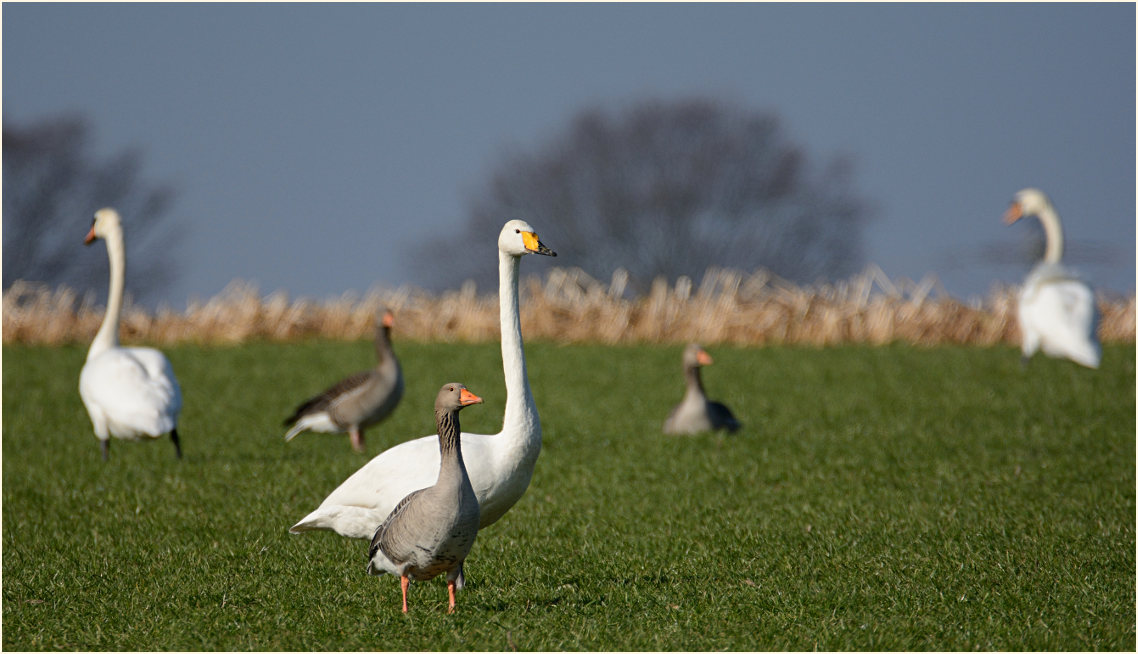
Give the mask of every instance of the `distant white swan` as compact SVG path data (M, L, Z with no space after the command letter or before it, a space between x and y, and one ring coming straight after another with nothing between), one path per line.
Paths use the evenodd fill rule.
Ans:
M1049 356L1068 359L1087 367L1098 368L1102 351L1097 336L1098 314L1093 292L1087 284L1060 263L1063 250L1063 234L1059 217L1047 196L1039 189L1027 188L1018 192L1004 217L1005 223L1010 224L1025 216L1036 215L1044 227L1047 245L1043 260L1035 266L1026 279L1019 295L1018 319L1022 337L1022 353L1025 363L1040 349Z
M506 388L506 403L502 432L489 435L462 432L460 439L464 460L480 506L480 529L493 524L518 501L528 487L541 447L541 427L536 407L528 384L519 316L518 272L521 256L531 253L556 256L553 251L540 242L532 227L522 220L512 220L505 224L498 237L501 347ZM439 475L440 459L437 435L430 435L402 443L379 454L348 478L325 499L319 507L290 528L291 534L312 530L331 530L345 537L369 539L401 500L413 491L432 485ZM458 587L462 587L463 579L460 568Z
M177 421L182 402L180 389L169 361L162 353L152 348L119 346L118 337L125 273L125 250L121 222L116 210L105 208L96 212L92 226L84 241L89 245L100 237L106 242L110 265L110 288L104 320L90 348L80 376L79 391L90 417L105 460L109 459L109 439L113 437L126 440L153 439L169 432L178 459L182 456L177 429Z

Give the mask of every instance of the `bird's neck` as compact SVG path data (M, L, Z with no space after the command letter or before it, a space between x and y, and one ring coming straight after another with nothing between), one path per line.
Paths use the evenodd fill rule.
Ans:
M687 366L684 371L687 391L688 394L693 394L704 395L704 390L701 378L700 366Z
M520 324L518 274L520 257L499 251L499 288L501 347L507 398L502 430L532 434L536 433L536 438L540 443L540 427L535 404L529 388Z
M374 345L376 357L377 367L380 367L393 357L394 355L390 338L390 327L385 326L381 326L377 334Z
M107 350L118 346L118 330L122 309L125 273L125 256L123 239L121 233L113 232L105 238L109 261L110 283L105 316L89 350L87 358L89 360Z
M1061 224L1058 214L1049 204L1037 213L1044 229L1046 240L1046 248L1043 261L1050 263L1059 263L1063 253L1064 242Z
M438 431L440 450L440 474L439 479L444 479L448 475L456 473L447 473L447 469L457 469L463 467L460 436L461 429L457 411L440 409L436 408L436 423Z

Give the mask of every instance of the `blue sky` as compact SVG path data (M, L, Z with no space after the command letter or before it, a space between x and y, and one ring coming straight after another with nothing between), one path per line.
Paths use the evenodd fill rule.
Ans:
M1014 191L1028 185L1048 191L1064 219L1071 263L1099 288L1133 293L1135 275L1135 5L1131 4L824 4L392 4L5 4L3 11L3 112L18 122L69 111L86 114L96 130L95 151L103 156L131 146L143 149L147 177L172 182L179 192L171 216L183 225L183 272L162 301L178 309L190 298L209 298L235 278L254 281L264 294L281 288L296 296L322 298L417 282L405 254L418 241L440 238L463 223L467 201L505 151L537 147L586 105L623 105L644 97L714 96L780 114L788 131L817 159L849 154L856 164L856 186L878 211L866 234L868 257L893 278L935 274L956 297L983 295L997 282L1017 283L1029 265L985 261L984 247L1020 248L1031 232L999 221ZM90 216L76 216L76 231L86 230ZM523 216L541 233L542 216Z

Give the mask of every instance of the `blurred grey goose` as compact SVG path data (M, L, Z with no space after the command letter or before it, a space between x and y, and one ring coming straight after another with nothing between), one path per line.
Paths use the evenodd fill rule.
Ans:
M441 388L434 403L440 455L440 467L435 485L412 492L402 499L391 513L376 530L371 542L367 572L374 575L388 573L400 576L403 602L401 611L408 612L407 592L410 581L426 581L446 572L449 601L448 613L455 610L455 585L463 562L472 547L478 531L480 516L479 504L468 475L462 455L458 412L464 407L483 402L460 383L448 383Z
M351 375L298 406L294 413L284 421L285 426L292 425L284 437L287 442L305 430L328 433L349 433L352 448L358 452L364 452L364 430L384 420L391 415L401 399L404 389L404 382L400 364L393 351L390 337L393 315L386 309L376 329L375 348L377 363L373 369Z
M700 368L713 363L713 359L700 345L692 343L685 348L682 359L686 388L685 394L681 402L672 410L664 424L664 432L670 434L690 434L706 431L725 429L732 433L742 426L726 406L718 402L710 401L707 397L702 384Z
M1097 338L1098 315L1093 290L1061 262L1063 247L1063 235L1059 216L1048 197L1039 189L1027 188L1018 192L1004 217L1005 223L1011 224L1025 216L1037 216L1043 225L1047 244L1043 260L1032 269L1019 292L1017 314L1022 339L1021 348L1024 365L1040 349L1049 356L1069 359L1088 368L1098 368L1101 356L1101 348Z

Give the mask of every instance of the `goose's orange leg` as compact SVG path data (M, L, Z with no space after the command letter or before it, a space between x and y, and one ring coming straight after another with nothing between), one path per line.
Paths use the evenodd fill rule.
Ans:
M407 599L407 594L409 583L409 578L405 575L401 575L402 601L402 611L407 614L408 610Z
M353 450L357 452L365 452L363 431L357 427L350 427L349 430L350 443Z

